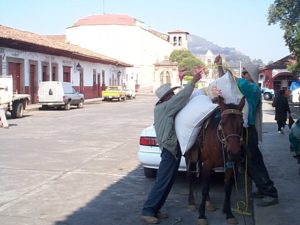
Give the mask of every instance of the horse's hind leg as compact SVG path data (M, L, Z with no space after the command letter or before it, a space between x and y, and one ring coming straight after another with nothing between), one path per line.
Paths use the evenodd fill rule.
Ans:
M189 184L189 188L188 203L188 207L194 211L197 209L195 200L194 193L196 182L196 177L197 173L193 171L196 171L196 163L194 163L188 162L188 168L187 177Z
M231 169L227 169L224 176L225 190L225 198L224 202L223 211L226 215L227 223L230 224L238 224L238 222L237 220L232 213L231 208L231 198L233 179L233 170Z
M216 207L214 206L212 202L209 193L206 199L206 204L205 202L206 206L206 210L210 211L213 212L211 211L216 211Z

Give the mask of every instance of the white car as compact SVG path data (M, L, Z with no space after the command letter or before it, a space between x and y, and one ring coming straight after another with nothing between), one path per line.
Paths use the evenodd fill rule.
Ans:
M46 109L50 107L64 107L65 110L70 110L71 106L76 106L79 108L83 108L84 100L84 94L80 93L74 89L74 88L70 82L51 81L44 81L39 83L38 94L38 102L42 105L41 109Z
M136 92L134 90L130 89L125 89L126 94L126 98L129 99L135 99L136 97Z
M148 178L152 178L156 176L157 169L158 169L161 158L161 151L156 141L156 135L155 130L153 125L151 125L143 130L141 133L140 138L139 148L138 155L139 160L143 166L144 170L144 175ZM186 166L185 159L186 158L182 157L180 162L179 171L186 171Z

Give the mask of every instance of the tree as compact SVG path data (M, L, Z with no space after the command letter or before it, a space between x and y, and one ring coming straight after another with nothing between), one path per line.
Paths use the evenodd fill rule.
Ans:
M204 67L204 63L190 52L191 51L185 50L175 50L171 53L170 58L170 60L174 62L177 62L178 64L179 71L185 70L186 71L187 71L183 77L181 73L179 75L181 81L184 77L184 79L189 80L191 75L189 71L191 71L194 67L199 66Z
M300 0L275 0L273 4L270 5L268 13L268 25L279 23L282 30L284 30L284 37L286 44L289 48L289 49L294 55L296 59L293 64L289 67L293 72L300 73Z

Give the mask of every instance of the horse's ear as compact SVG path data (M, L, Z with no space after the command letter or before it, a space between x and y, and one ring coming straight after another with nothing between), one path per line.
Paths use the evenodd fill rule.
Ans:
M238 107L238 108L241 112L245 104L245 96L243 96L242 99L241 99L239 104Z
M219 107L220 105L221 110L224 110L225 108L224 98L222 96L218 95L218 100L217 100Z

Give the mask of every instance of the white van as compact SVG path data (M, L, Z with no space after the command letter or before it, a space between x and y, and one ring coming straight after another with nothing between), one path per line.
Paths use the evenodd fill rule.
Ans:
M82 108L84 103L84 95L81 93L77 92L74 88L71 83L68 82L50 81L39 82L38 97L38 102L42 105L42 109L45 109L49 107L64 107L65 110L69 110L73 104L79 108Z

